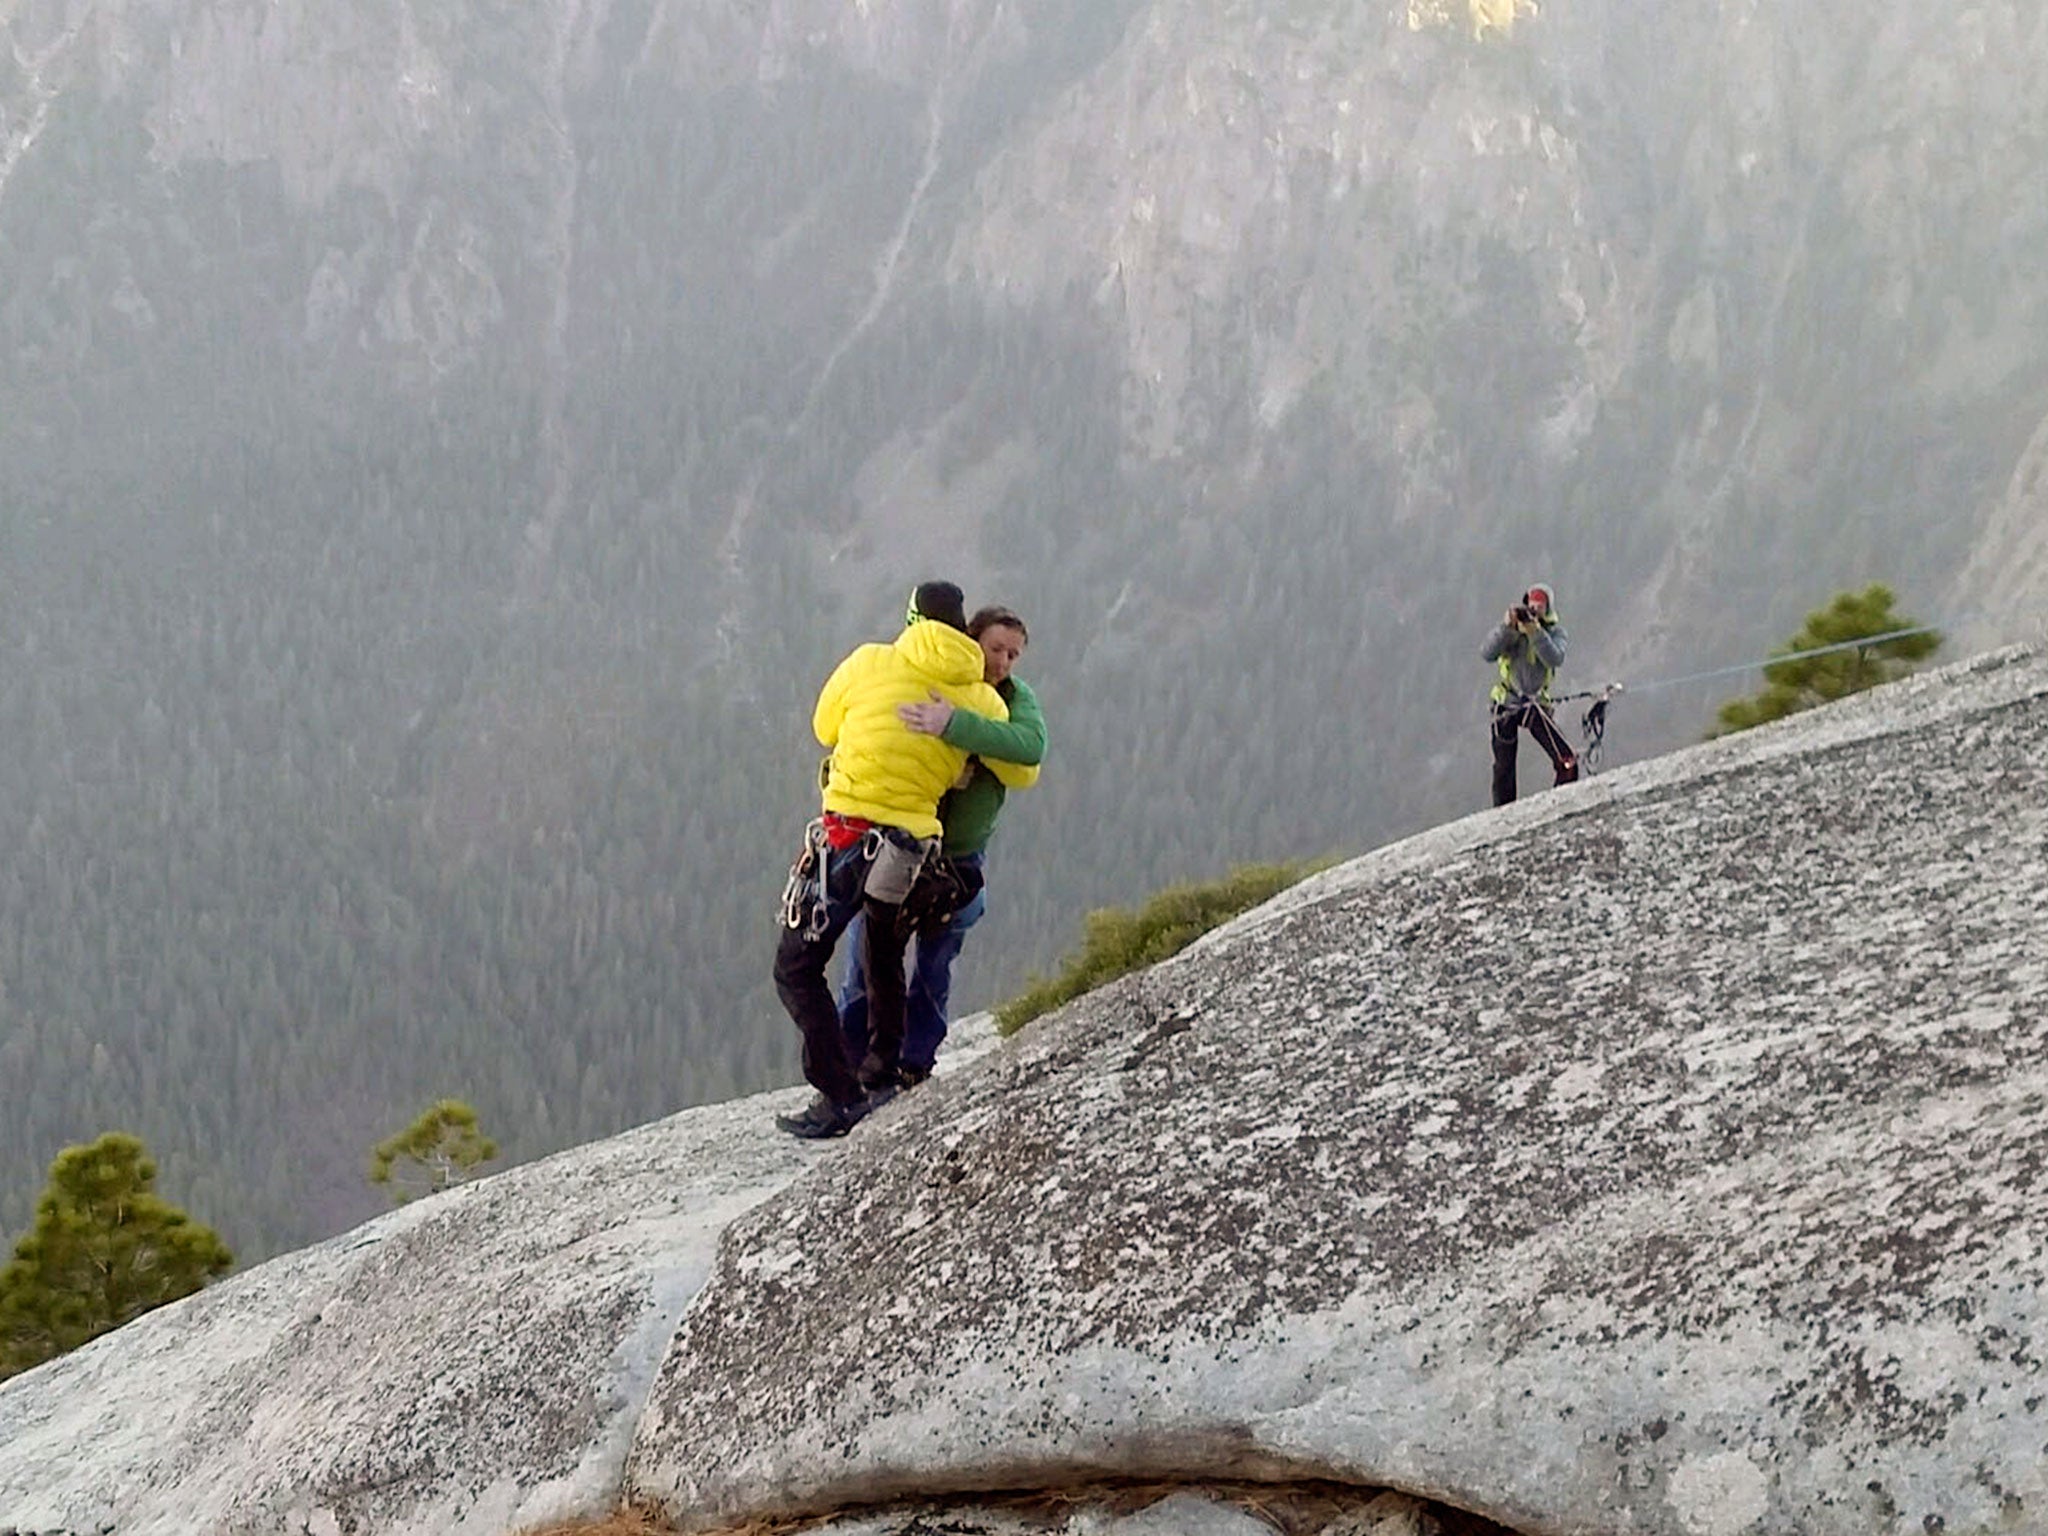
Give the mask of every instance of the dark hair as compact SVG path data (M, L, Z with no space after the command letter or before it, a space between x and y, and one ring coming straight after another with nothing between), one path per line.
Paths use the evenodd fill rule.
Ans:
M956 630L966 630L966 618L963 593L956 584L944 581L927 581L914 588L906 615L906 624L926 620L942 623Z
M967 633L978 640L985 630L994 627L1008 627L1016 629L1028 645L1030 636L1024 621L1014 610L1000 605L990 605L978 609L968 621Z

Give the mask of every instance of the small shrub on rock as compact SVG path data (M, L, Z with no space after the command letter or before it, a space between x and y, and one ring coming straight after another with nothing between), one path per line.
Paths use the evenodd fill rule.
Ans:
M1329 859L1236 867L1220 882L1172 886L1157 893L1139 909L1101 908L1086 914L1084 941L1055 979L1035 978L1023 994L995 1010L1000 1033L1010 1036L1032 1019L1118 977L1169 958L1207 932L1335 861Z

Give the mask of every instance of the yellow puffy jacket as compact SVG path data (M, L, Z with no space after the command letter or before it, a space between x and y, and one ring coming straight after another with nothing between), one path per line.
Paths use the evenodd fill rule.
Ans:
M948 703L1000 721L1009 717L998 691L984 681L984 660L979 644L963 632L926 619L907 626L892 644L863 644L841 662L824 685L813 713L815 737L832 752L823 800L825 810L901 828L923 839L941 835L937 803L961 774L968 754L940 738L911 731L896 715L898 705L928 701L934 691ZM1038 777L1038 768L990 761L989 767L1008 788L1028 788Z

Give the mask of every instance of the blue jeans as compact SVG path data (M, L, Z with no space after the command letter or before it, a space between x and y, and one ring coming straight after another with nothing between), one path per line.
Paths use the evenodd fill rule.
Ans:
M901 1065L918 1071L929 1072L947 1032L952 967L962 947L966 934L986 913L985 887L939 932L919 932L907 991ZM851 944L846 981L839 998L839 1016L850 1056L857 1061L867 1052L869 1035L867 985L862 966L862 946ZM980 868L984 856L977 854L961 856Z

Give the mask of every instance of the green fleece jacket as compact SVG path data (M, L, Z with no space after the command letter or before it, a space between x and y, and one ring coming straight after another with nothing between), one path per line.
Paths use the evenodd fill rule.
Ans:
M970 753L969 783L946 794L938 809L944 828L943 853L949 857L984 852L1006 798L1006 788L983 762L983 758L1033 767L1043 763L1047 740L1043 713L1032 689L1015 676L996 686L1010 709L1010 719L1004 723L956 706L942 739Z

